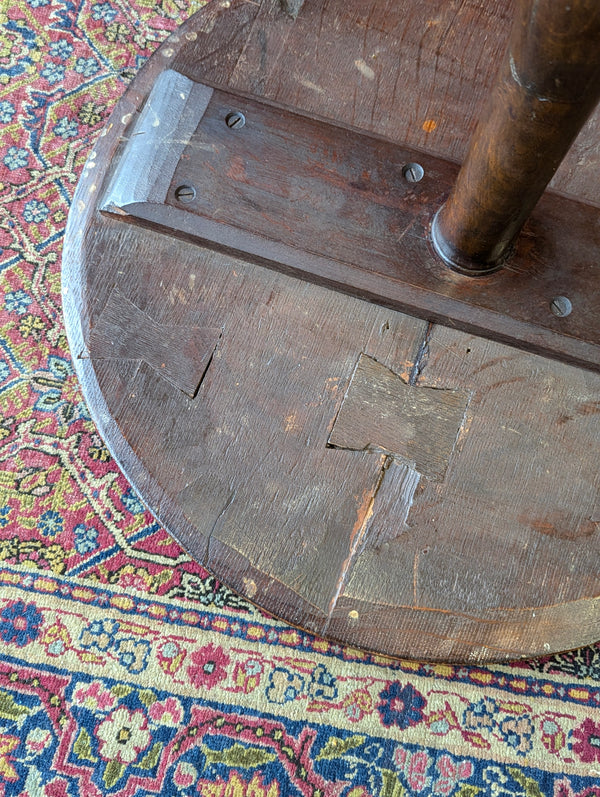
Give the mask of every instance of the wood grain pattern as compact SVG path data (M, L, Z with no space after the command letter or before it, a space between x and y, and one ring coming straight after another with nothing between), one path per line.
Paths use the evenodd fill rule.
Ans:
M527 656L591 642L600 636L598 409L600 376L461 331L442 327L198 244L101 213L97 204L157 77L168 68L227 92L246 92L372 133L403 145L427 147L440 157L460 157L508 34L509 3L472 0L408 4L365 0L306 0L295 23L280 9L279 0L212 2L168 40L133 82L96 145L74 199L63 260L63 296L69 340L83 388L99 430L139 494L182 545L232 587L270 611L308 630L392 655L481 662ZM361 354L392 372L415 391L457 391L470 399L445 471L437 481L382 451L339 450L327 446ZM218 330L221 337L194 399L148 363L153 359L135 346L156 346L155 333L160 329ZM585 199L597 197L597 142L591 136L596 118L555 183ZM134 306L132 327L142 318L153 334L136 337L106 310L119 294ZM589 233L579 268L598 256L600 229L585 212L571 221ZM561 281L562 241L553 239L552 261L556 266L547 283L554 295L568 291ZM118 359L103 359L104 344L120 338L129 341ZM511 280L512 301L531 303L519 290L527 276L515 271ZM527 229L523 245L537 256L538 222ZM559 209L552 195L545 198L550 228ZM199 353L215 345L209 338L196 344ZM415 270L426 268L426 260L415 260ZM443 289L452 293L454 275Z
M281 5L283 9L292 19L296 19L301 9L304 0L281 0Z
M405 146L426 151L459 163L463 161L508 43L515 7L514 0L497 0L492 4L477 0L428 0L427 4L405 0L353 0L343 6L336 0L306 0L295 23L279 13L277 2L261 4L259 16L249 32L244 51L229 83L230 87L280 101L317 116L333 118L363 130L381 134ZM600 110L595 110L550 185L557 190L598 205L597 175L600 162ZM182 72L198 80L211 82L208 72L193 59L181 59Z

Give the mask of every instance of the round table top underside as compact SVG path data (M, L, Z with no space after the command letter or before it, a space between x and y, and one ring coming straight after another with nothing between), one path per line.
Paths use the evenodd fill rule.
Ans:
M92 152L74 198L63 259L64 308L71 350L89 407L107 445L144 502L191 555L241 594L290 623L347 644L409 658L480 662L527 657L591 643L600 635L598 423L600 378L592 373L399 313L152 229L99 212L98 205L135 119L160 74L173 69L194 81L257 97L459 161L505 45L509 22L509 2L483 7L480 2L419 4L306 0L297 21L285 16L277 2L212 1L165 42L128 88ZM366 397L363 376L407 395L449 404L441 429L453 432L449 452L419 454L419 435L435 450L435 430L417 427L413 461L365 442L353 402L376 416L384 393ZM557 176L556 188L589 201L595 183L584 154L599 122L594 117Z

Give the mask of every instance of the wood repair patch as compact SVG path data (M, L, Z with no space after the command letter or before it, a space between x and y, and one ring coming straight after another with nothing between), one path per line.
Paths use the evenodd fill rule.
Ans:
M367 355L361 354L342 405L333 426L328 443L332 447L353 450L381 450L413 466L422 475L434 481L443 479L463 421L469 397L462 391L411 386L388 368Z
M191 398L194 398L211 361L222 334L222 329L215 327L180 326L158 323L115 288L111 293L107 302L91 332L88 345L90 356L96 360L131 360L144 361L162 377Z

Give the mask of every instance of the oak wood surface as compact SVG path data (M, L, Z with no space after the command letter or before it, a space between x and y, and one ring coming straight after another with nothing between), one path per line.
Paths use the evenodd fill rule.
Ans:
M455 273L432 251L434 219L457 177L454 164L336 124L321 122L288 110L196 83L171 70L162 72L127 138L125 149L101 202L101 209L134 223L142 223L231 254L421 317L600 371L600 296L587 287L600 281L600 263L596 255L600 239L600 209L553 194L546 196L528 223L506 270L476 281ZM575 311L565 320L551 311L552 300L566 292ZM422 167L424 177L416 183L405 178L406 171ZM240 129L226 127L233 110L245 123Z
M600 376L409 316L100 212L97 207L137 116L157 77L167 68L229 90L239 90L459 160L508 33L509 4L470 1L417 4L368 1L307 0L295 22L281 10L279 0L212 2L162 46L123 97L90 158L73 203L63 261L63 298L70 345L87 400L102 435L141 497L185 548L231 586L265 608L306 629L393 655L446 660L502 660L581 645L600 636L598 423ZM361 364L374 367L370 378L361 367L359 403L382 382L400 380L408 397L424 391L461 397L455 414L441 423L449 438L443 466L434 468L379 441L361 451L331 447L354 397L353 378ZM597 197L595 117L554 183L582 200ZM401 440L414 418L413 401L393 407ZM169 364L162 355L178 339Z

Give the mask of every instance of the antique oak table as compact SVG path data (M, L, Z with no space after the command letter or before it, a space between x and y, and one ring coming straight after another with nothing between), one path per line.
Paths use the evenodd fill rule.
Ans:
M63 299L71 350L89 407L111 452L148 507L190 554L243 595L287 621L318 634L391 655L454 661L499 661L579 646L600 638L600 434L600 210L598 205L600 58L600 5L592 0L497 0L305 0L213 0L166 41L130 85L90 155L73 202L63 259Z

